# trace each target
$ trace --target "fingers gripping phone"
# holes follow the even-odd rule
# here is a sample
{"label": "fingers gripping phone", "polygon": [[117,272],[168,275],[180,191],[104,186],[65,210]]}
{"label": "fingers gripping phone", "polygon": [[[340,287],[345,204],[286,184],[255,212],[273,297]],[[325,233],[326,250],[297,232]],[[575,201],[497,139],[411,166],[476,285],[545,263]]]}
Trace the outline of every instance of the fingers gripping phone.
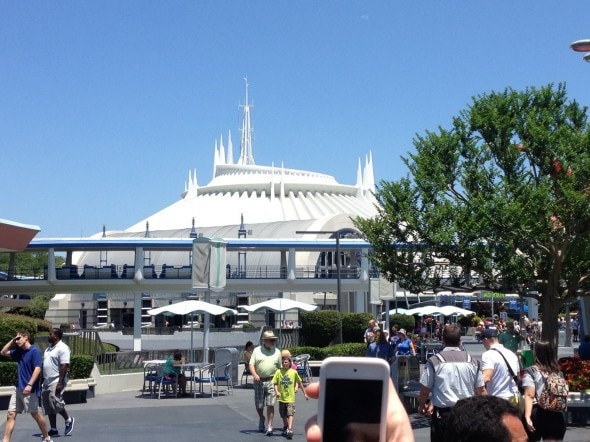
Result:
{"label": "fingers gripping phone", "polygon": [[330,357],[323,361],[320,371],[320,388],[318,406],[318,423],[321,429],[323,442],[335,442],[363,440],[369,442],[384,442],[386,434],[386,424],[390,369],[389,365],[383,360],[379,358],[351,357]]}

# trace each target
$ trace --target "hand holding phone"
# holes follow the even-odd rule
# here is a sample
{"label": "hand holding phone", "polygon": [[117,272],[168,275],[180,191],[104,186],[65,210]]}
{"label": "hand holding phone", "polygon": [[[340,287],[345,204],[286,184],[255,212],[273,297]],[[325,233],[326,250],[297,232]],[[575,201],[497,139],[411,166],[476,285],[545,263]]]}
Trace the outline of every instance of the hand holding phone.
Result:
{"label": "hand holding phone", "polygon": [[379,442],[386,442],[388,400],[390,377],[390,367],[385,361],[379,358],[349,357],[327,358],[322,364],[320,371],[320,388],[318,410],[318,422],[324,442],[359,440]]}

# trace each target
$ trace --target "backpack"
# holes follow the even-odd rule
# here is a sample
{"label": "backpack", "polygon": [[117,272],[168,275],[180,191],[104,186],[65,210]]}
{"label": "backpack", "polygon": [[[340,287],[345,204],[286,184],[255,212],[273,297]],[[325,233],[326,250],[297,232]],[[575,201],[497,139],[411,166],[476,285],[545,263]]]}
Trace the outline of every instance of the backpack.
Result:
{"label": "backpack", "polygon": [[541,372],[544,382],[543,389],[537,399],[537,404],[546,411],[563,412],[567,410],[567,399],[569,390],[566,380],[558,373],[553,372],[548,374],[543,372]]}

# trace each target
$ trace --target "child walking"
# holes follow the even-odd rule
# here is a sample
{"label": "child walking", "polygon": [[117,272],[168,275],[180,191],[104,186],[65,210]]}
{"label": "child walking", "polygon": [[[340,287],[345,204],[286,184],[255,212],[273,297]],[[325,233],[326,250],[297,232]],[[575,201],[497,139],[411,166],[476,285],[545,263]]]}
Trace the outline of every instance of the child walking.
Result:
{"label": "child walking", "polygon": [[293,436],[293,422],[295,411],[295,398],[298,387],[302,391],[306,400],[309,398],[303,385],[302,380],[297,371],[292,368],[292,358],[289,352],[284,352],[281,359],[282,367],[277,370],[273,378],[273,383],[279,406],[279,412],[280,416],[283,420],[283,430],[282,435],[291,440]]}

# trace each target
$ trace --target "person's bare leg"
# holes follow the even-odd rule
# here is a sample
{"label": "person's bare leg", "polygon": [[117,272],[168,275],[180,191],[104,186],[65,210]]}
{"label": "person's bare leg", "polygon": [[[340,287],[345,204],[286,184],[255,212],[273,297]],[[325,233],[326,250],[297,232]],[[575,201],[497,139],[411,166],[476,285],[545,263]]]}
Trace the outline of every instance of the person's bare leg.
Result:
{"label": "person's bare leg", "polygon": [[270,427],[272,427],[274,415],[274,406],[267,406],[267,428]]}
{"label": "person's bare leg", "polygon": [[16,412],[14,411],[8,411],[7,415],[7,419],[3,438],[3,442],[10,442],[11,438],[15,425],[16,416]]}
{"label": "person's bare leg", "polygon": [[36,412],[31,413],[31,415],[36,422],[41,432],[44,439],[48,437],[48,431],[47,427],[46,422],[42,414],[38,411]]}

